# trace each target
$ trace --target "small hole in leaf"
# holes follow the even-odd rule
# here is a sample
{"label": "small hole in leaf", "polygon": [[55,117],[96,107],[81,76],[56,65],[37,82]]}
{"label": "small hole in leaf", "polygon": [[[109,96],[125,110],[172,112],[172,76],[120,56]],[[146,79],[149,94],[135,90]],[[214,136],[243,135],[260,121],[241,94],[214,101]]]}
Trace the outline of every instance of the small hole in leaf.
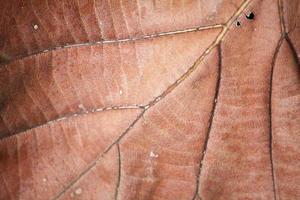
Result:
{"label": "small hole in leaf", "polygon": [[253,12],[252,12],[247,15],[246,16],[247,19],[252,20],[256,17],[255,16]]}
{"label": "small hole in leaf", "polygon": [[238,20],[236,23],[237,26],[240,26],[241,24]]}

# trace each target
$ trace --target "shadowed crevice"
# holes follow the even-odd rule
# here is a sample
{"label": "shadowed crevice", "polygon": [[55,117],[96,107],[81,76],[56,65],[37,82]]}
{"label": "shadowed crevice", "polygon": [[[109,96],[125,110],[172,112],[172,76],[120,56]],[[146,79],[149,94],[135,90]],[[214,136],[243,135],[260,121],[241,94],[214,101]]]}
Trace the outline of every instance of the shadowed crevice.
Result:
{"label": "shadowed crevice", "polygon": [[296,64],[300,70],[300,61],[298,57],[298,54],[295,47],[290,38],[288,34],[286,34],[285,37],[286,40],[288,45],[292,52],[294,60],[296,63]]}
{"label": "shadowed crevice", "polygon": [[272,182],[272,186],[274,193],[274,199],[277,200],[277,195],[275,171],[274,167],[273,150],[273,142],[272,123],[272,96],[273,88],[272,90],[273,83],[273,79],[274,69],[279,51],[284,39],[284,37],[281,37],[278,42],[277,46],[275,50],[273,58],[272,57],[271,67],[269,87],[269,100],[268,104],[269,106],[268,110],[269,116],[269,150],[270,160],[271,170]]}
{"label": "shadowed crevice", "polygon": [[215,95],[213,99],[213,103],[210,117],[207,131],[206,136],[204,142],[204,146],[202,151],[200,155],[200,159],[199,163],[198,174],[196,178],[196,190],[194,195],[193,200],[199,199],[201,199],[200,195],[199,194],[200,179],[202,171],[204,158],[205,158],[205,153],[207,149],[208,141],[210,137],[210,134],[214,118],[215,114],[216,106],[218,101],[220,85],[221,78],[222,60],[222,54],[221,45],[220,43],[217,47],[218,53],[218,68],[217,81],[216,86]]}
{"label": "shadowed crevice", "polygon": [[278,11],[280,20],[280,24],[281,30],[282,35],[285,35],[286,33],[285,21],[284,17],[283,4],[282,0],[277,0],[278,7]]}
{"label": "shadowed crevice", "polygon": [[287,42],[292,52],[294,58],[298,67],[300,68],[300,63],[296,49],[289,36],[289,35],[292,31],[293,30],[289,30],[287,33],[286,28],[284,14],[284,5],[282,1],[283,0],[278,0],[278,9],[280,17],[281,28],[282,36]]}
{"label": "shadowed crevice", "polygon": [[118,160],[118,175],[116,188],[115,195],[115,200],[118,200],[119,189],[121,178],[121,157],[120,146],[117,142],[116,147],[117,145]]}

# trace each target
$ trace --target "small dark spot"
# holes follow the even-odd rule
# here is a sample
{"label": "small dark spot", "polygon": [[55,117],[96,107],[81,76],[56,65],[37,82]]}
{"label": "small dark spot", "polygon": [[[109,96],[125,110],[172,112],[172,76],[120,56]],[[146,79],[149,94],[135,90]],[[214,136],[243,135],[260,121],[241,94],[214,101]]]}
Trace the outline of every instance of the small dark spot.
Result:
{"label": "small dark spot", "polygon": [[0,64],[3,64],[9,62],[11,58],[9,57],[11,56],[6,55],[8,54],[2,53],[0,51]]}
{"label": "small dark spot", "polygon": [[247,16],[246,14],[246,18],[250,20],[254,20],[255,16],[253,12],[249,13]]}
{"label": "small dark spot", "polygon": [[238,20],[236,23],[237,26],[240,26],[241,24]]}

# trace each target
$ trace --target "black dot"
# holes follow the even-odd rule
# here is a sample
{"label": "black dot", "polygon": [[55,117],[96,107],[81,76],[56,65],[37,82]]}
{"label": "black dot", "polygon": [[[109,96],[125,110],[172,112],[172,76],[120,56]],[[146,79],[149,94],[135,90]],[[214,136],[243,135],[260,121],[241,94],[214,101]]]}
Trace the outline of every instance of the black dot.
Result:
{"label": "black dot", "polygon": [[241,24],[238,20],[236,24],[238,26],[240,26]]}
{"label": "black dot", "polygon": [[255,16],[253,12],[252,12],[247,15],[246,16],[247,19],[252,20],[256,17]]}

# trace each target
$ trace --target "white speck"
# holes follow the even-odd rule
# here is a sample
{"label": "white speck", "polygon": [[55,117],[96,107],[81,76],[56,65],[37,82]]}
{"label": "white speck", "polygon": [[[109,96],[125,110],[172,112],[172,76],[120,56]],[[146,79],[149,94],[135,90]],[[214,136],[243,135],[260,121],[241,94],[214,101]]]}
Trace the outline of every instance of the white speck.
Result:
{"label": "white speck", "polygon": [[79,104],[78,107],[80,109],[84,111],[86,111],[86,109],[83,104]]}
{"label": "white speck", "polygon": [[147,105],[143,108],[146,110],[151,106]]}
{"label": "white speck", "polygon": [[123,91],[121,90],[119,92],[121,96],[123,93]]}
{"label": "white speck", "polygon": [[155,154],[152,150],[150,153],[150,157],[153,158],[157,158],[158,156],[158,154]]}
{"label": "white speck", "polygon": [[214,99],[215,104],[217,101],[217,99]]}
{"label": "white speck", "polygon": [[33,25],[34,30],[37,30],[39,28],[37,24]]}
{"label": "white speck", "polygon": [[75,195],[80,195],[82,192],[82,190],[83,189],[79,188],[75,190]]}
{"label": "white speck", "polygon": [[46,178],[43,178],[43,181],[44,183],[48,181],[47,180]]}
{"label": "white speck", "polygon": [[63,117],[59,118],[56,120],[57,122],[60,121],[67,119],[65,118],[67,117]]}

